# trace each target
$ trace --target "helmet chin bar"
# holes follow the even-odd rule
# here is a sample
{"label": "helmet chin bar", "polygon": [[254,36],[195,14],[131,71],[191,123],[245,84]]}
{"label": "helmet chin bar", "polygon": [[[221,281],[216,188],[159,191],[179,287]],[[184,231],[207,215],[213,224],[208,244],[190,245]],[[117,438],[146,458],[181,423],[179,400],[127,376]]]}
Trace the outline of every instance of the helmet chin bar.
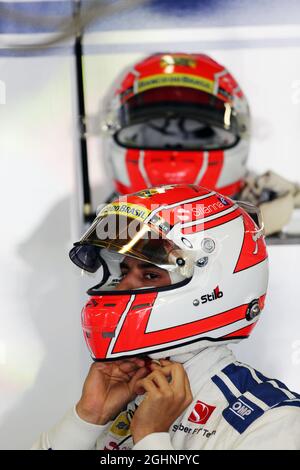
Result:
{"label": "helmet chin bar", "polygon": [[228,344],[228,342],[233,343],[238,343],[244,337],[236,337],[229,340],[227,339],[212,339],[207,337],[207,338],[200,339],[177,346],[163,348],[157,351],[134,354],[135,353],[128,353],[128,354],[111,358],[95,358],[90,350],[92,360],[95,362],[112,362],[130,358],[150,359],[158,362],[161,359],[169,359],[173,361],[183,363],[195,356],[197,354],[209,347],[216,347]]}

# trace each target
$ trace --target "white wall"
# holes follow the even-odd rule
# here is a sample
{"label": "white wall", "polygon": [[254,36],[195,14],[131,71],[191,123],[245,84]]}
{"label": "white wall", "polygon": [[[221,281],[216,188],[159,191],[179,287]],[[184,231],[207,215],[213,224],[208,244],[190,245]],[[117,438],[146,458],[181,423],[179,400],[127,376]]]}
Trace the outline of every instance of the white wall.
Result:
{"label": "white wall", "polygon": [[6,104],[0,106],[1,120],[0,159],[1,163],[0,181],[1,195],[0,291],[1,295],[0,318],[0,372],[1,380],[0,403],[0,448],[28,448],[41,431],[52,424],[79,395],[86,368],[82,371],[82,361],[87,358],[82,342],[80,327],[80,306],[82,302],[82,287],[73,274],[73,269],[68,259],[68,250],[70,246],[71,198],[73,186],[73,126],[71,88],[71,60],[63,57],[33,58],[0,58],[0,77],[6,84]]}
{"label": "white wall", "polygon": [[[0,151],[0,193],[2,223],[0,250],[1,263],[0,350],[1,389],[0,394],[0,449],[28,448],[41,431],[52,425],[78,398],[90,360],[83,341],[80,328],[80,313],[88,281],[81,280],[69,262],[67,253],[73,237],[71,231],[74,171],[74,121],[72,97],[72,58],[51,56],[31,58],[0,58],[0,79],[6,83],[6,104],[0,105],[1,128]],[[254,124],[254,134],[249,165],[261,172],[271,168],[289,178],[300,180],[299,146],[300,142],[300,105],[297,99],[297,84],[300,79],[300,46],[263,47],[262,41],[255,47],[222,47],[222,34],[228,34],[220,27],[218,44],[210,43],[211,31],[206,29],[206,48],[201,48],[204,39],[182,42],[181,51],[197,50],[206,52],[226,65],[239,80],[250,101]],[[268,375],[275,376],[285,382],[293,389],[300,390],[300,318],[298,305],[300,246],[288,247],[270,247],[270,262],[271,272],[269,293],[265,312],[251,339],[236,347],[240,359],[247,361]],[[87,44],[85,67],[88,113],[96,112],[99,100],[121,67],[158,48],[159,42],[155,44],[140,33],[139,51],[128,32],[128,48],[120,50],[120,40],[108,35],[106,42],[96,35]],[[99,142],[94,136],[89,143],[93,185],[106,190],[108,184],[99,153]],[[233,29],[237,39],[253,32],[242,29],[242,33]],[[178,42],[169,40],[170,49],[179,50]],[[101,51],[88,48],[92,44],[101,44]]]}

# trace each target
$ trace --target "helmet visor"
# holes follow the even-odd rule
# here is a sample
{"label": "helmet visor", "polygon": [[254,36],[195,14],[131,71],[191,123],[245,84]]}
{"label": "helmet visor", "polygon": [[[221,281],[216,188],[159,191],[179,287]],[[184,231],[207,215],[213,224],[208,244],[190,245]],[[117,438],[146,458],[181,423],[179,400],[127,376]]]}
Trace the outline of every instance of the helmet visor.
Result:
{"label": "helmet visor", "polygon": [[258,229],[255,233],[260,235],[264,235],[264,224],[261,211],[258,207],[252,204],[245,201],[236,200],[235,202],[249,215],[254,222]]}
{"label": "helmet visor", "polygon": [[[125,256],[130,256],[145,262],[153,264],[170,271],[174,270],[184,262],[182,252],[173,242],[165,237],[162,229],[159,225],[161,221],[157,224],[143,223],[141,212],[134,218],[116,213],[122,209],[122,206],[118,206],[114,204],[105,207],[104,211],[101,211],[90,228],[78,243],[74,243],[74,247],[70,252],[70,257],[73,262],[82,269],[91,273],[95,273],[102,265],[102,261],[101,250],[104,248],[112,252]],[[126,206],[130,210],[141,211],[146,211],[148,209]]]}
{"label": "helmet visor", "polygon": [[229,102],[225,102],[213,95],[199,90],[185,87],[176,87],[172,86],[151,89],[133,96],[120,107],[117,119],[117,126],[118,130],[113,137],[119,145],[131,148],[147,149],[202,150],[226,149],[235,145],[239,139],[241,132],[241,126],[233,109]]}

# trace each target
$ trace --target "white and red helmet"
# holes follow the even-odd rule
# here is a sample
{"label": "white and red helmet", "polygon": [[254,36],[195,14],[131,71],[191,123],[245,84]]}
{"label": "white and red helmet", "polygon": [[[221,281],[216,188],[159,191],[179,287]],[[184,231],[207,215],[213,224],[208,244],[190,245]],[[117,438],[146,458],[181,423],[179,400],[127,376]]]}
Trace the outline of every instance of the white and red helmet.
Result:
{"label": "white and red helmet", "polygon": [[[111,360],[129,356],[144,355],[158,358],[192,351],[199,348],[199,342],[204,346],[220,343],[236,342],[249,336],[264,306],[268,277],[267,252],[258,210],[251,205],[234,201],[213,191],[193,185],[171,185],[146,190],[117,199],[103,208],[88,231],[70,252],[70,258],[75,264],[86,271],[99,273],[99,284],[89,290],[90,298],[82,311],[82,323],[85,339],[94,360]],[[144,288],[124,291],[114,289],[122,277],[120,265],[126,255],[168,270],[172,282],[168,286]]]}
{"label": "white and red helmet", "polygon": [[243,185],[249,148],[250,116],[247,101],[237,82],[226,68],[204,54],[159,53],[150,56],[132,66],[123,73],[113,86],[104,103],[105,118],[103,128],[110,136],[106,143],[105,155],[108,159],[117,194],[125,194],[164,184],[194,184],[204,186],[230,196],[237,194]]}

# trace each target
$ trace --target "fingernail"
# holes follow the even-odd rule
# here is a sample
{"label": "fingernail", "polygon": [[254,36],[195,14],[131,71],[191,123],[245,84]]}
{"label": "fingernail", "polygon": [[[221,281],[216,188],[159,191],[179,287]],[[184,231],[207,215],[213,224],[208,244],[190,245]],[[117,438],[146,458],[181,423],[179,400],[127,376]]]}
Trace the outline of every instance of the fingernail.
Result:
{"label": "fingernail", "polygon": [[158,365],[161,366],[160,361],[156,359],[153,359],[152,362],[153,363]]}

